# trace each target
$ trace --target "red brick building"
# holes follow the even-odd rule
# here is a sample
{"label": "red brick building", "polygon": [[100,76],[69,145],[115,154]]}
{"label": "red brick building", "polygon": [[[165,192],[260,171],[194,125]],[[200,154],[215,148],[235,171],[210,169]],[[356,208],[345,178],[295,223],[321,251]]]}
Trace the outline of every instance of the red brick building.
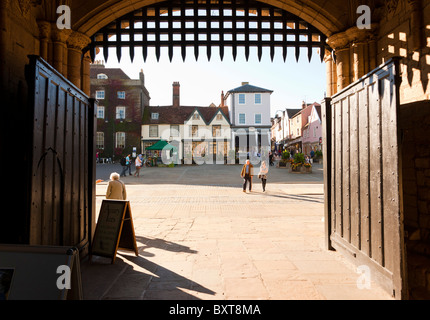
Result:
{"label": "red brick building", "polygon": [[136,147],[136,152],[140,153],[141,127],[144,107],[149,105],[150,98],[149,93],[145,87],[143,70],[140,73],[139,79],[132,79],[119,68],[106,68],[102,63],[96,63],[91,65],[91,97],[98,99],[97,116],[97,125],[96,148],[99,158],[104,159],[117,159],[122,155],[131,154]]}

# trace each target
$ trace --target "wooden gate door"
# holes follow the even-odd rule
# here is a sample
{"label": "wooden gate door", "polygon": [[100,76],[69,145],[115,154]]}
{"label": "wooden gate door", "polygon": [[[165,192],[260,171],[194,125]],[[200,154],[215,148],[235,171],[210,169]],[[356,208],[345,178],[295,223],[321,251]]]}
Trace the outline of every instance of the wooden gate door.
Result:
{"label": "wooden gate door", "polygon": [[403,234],[403,219],[400,152],[398,127],[399,89],[399,60],[395,58],[390,60],[329,99],[323,101],[323,118],[325,186],[325,204],[326,244],[329,249],[334,248],[353,260],[357,266],[369,267],[369,275],[397,298],[401,299],[405,292],[404,262],[405,256]]}
{"label": "wooden gate door", "polygon": [[54,245],[75,246],[82,251],[89,249],[93,225],[95,186],[94,177],[95,167],[94,150],[95,112],[94,100],[89,98],[42,59],[36,56],[30,56],[30,63],[27,67],[27,80],[29,84],[30,98],[30,115],[28,125],[31,136],[28,147],[30,160],[29,177],[31,183],[29,187],[29,244],[36,245]]}

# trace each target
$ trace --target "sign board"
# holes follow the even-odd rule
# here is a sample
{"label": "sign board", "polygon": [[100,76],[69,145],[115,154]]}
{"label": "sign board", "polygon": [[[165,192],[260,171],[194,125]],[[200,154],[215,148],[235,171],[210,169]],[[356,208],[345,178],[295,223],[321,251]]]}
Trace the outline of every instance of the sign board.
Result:
{"label": "sign board", "polygon": [[0,300],[57,300],[76,299],[80,300],[83,298],[79,257],[79,252],[76,248],[72,247],[40,246],[18,245],[0,245]]}
{"label": "sign board", "polygon": [[95,255],[110,258],[112,259],[112,263],[114,263],[117,250],[124,250],[133,251],[138,257],[138,251],[136,242],[130,205],[129,201],[121,200],[103,200],[100,210],[97,223],[91,250],[91,256]]}

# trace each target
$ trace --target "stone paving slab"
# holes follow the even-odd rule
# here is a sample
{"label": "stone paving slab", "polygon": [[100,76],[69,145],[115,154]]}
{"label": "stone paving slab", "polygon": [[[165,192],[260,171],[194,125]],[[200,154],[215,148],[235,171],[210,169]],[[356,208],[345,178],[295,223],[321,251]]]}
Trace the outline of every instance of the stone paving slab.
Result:
{"label": "stone paving slab", "polygon": [[[174,183],[164,180],[160,183],[127,183],[135,177],[126,177],[125,181],[132,212],[139,252],[139,256],[119,251],[114,265],[106,258],[94,257],[92,263],[83,263],[82,270],[84,299],[169,300],[280,300],[393,299],[376,284],[372,283],[370,289],[359,289],[356,284],[359,275],[353,267],[336,252],[324,250],[323,184],[291,183],[276,182],[268,185],[267,192],[263,193],[260,186],[256,185],[252,193],[243,193],[239,184],[227,185],[215,185]],[[97,213],[104,198],[107,183],[98,183],[97,188]],[[145,171],[146,180],[155,181],[159,171]],[[232,168],[218,169],[220,176],[232,175]],[[181,169],[175,176],[180,176],[187,169]],[[284,174],[286,169],[279,169],[278,175]],[[194,178],[200,183],[207,178],[205,174],[201,180]]]}

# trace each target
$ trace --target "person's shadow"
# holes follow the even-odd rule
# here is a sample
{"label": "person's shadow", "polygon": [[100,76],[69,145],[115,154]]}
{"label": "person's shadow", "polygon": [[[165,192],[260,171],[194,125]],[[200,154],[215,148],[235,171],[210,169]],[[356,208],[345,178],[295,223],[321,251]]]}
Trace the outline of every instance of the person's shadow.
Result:
{"label": "person's shadow", "polygon": [[153,239],[137,236],[136,241],[145,245],[138,247],[139,256],[121,251],[118,251],[114,264],[111,264],[109,259],[94,256],[93,262],[85,264],[82,269],[84,295],[84,299],[122,299],[126,300],[135,299],[162,300],[198,300],[200,299],[192,294],[193,291],[214,296],[215,292],[195,282],[188,278],[170,270],[145,258],[155,256],[151,253],[145,253],[145,249],[150,248],[157,248],[174,252],[181,252],[194,254],[198,252],[185,246],[161,239]]}

